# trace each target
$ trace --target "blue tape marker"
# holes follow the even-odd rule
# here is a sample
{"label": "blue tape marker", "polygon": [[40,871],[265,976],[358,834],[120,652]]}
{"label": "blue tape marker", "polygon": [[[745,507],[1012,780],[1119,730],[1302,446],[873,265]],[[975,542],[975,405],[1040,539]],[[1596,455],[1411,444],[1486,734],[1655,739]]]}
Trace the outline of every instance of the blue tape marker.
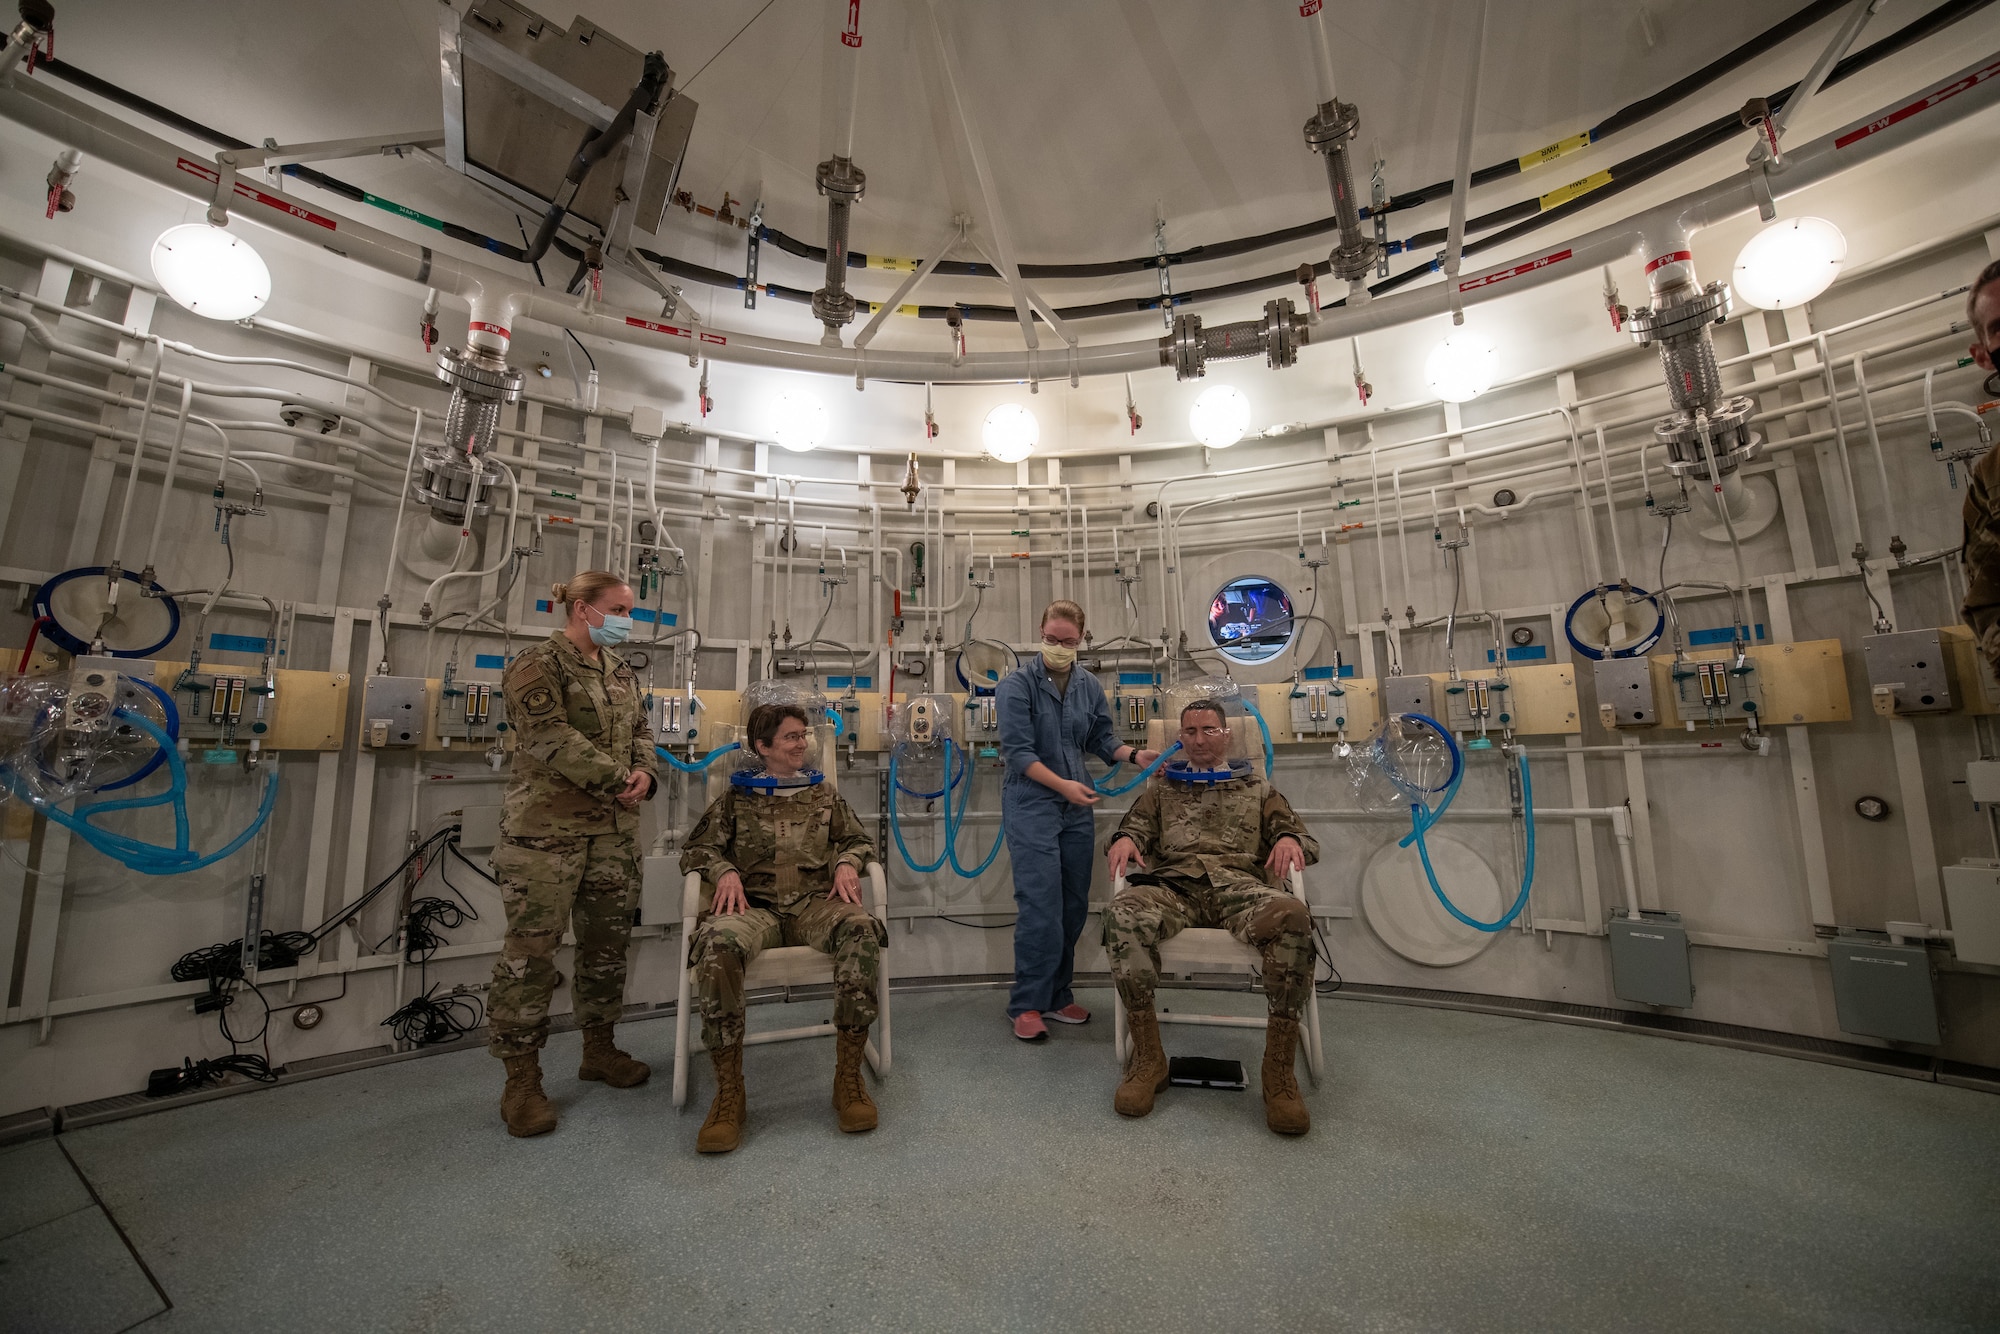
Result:
{"label": "blue tape marker", "polygon": [[488,669],[499,670],[504,669],[507,663],[507,659],[501,655],[485,654],[476,654],[475,659],[475,667],[479,669]]}
{"label": "blue tape marker", "polygon": [[1158,674],[1150,672],[1119,672],[1118,685],[1133,685],[1154,686],[1158,684]]}
{"label": "blue tape marker", "polygon": [[1329,680],[1334,678],[1335,669],[1332,665],[1317,667],[1307,667],[1303,673],[1303,678],[1309,680]]}
{"label": "blue tape marker", "polygon": [[[1527,645],[1525,646],[1510,646],[1507,650],[1507,660],[1511,662],[1520,661],[1534,661],[1545,660],[1548,656],[1547,646],[1541,645]],[[1488,649],[1486,655],[1490,664],[1496,661],[1495,650]]]}
{"label": "blue tape marker", "polygon": [[641,608],[634,608],[631,613],[634,620],[639,622],[652,623],[656,622],[670,627],[677,624],[677,614],[669,612],[665,613],[659,613],[651,609]]}
{"label": "blue tape marker", "polygon": [[547,613],[552,611],[552,604],[549,600],[543,599],[538,599],[535,603],[535,607],[538,612]]}
{"label": "blue tape marker", "polygon": [[1355,676],[1356,670],[1354,664],[1342,664],[1339,669],[1339,676],[1342,678],[1351,678]]}
{"label": "blue tape marker", "polygon": [[268,651],[269,641],[262,637],[215,633],[210,635],[209,647],[216,650],[262,654]]}
{"label": "blue tape marker", "polygon": [[829,689],[847,689],[851,686],[858,690],[865,690],[872,689],[872,676],[863,675],[858,677],[832,676],[828,678],[827,685]]}
{"label": "blue tape marker", "polygon": [[[1732,643],[1735,633],[1733,627],[1716,627],[1718,628],[1690,631],[1686,637],[1690,646],[1702,646]],[[1761,624],[1757,624],[1752,629],[1753,640],[1765,640],[1765,627]]]}
{"label": "blue tape marker", "polygon": [[232,749],[207,749],[202,752],[201,762],[205,764],[234,764],[238,759],[238,752]]}

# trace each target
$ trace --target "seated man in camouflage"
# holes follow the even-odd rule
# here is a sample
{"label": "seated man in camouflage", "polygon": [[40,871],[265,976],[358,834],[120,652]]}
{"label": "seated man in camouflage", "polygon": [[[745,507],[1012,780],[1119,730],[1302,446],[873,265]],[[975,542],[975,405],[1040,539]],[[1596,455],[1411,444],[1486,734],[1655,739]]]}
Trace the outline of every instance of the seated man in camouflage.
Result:
{"label": "seated man in camouflage", "polygon": [[[1113,1104],[1122,1116],[1146,1116],[1169,1078],[1153,1001],[1160,967],[1158,945],[1190,927],[1222,928],[1261,952],[1269,1023],[1261,1079],[1267,1123],[1277,1134],[1304,1134],[1311,1123],[1293,1071],[1299,1019],[1313,983],[1314,953],[1307,905],[1280,888],[1291,872],[1318,860],[1318,844],[1284,799],[1264,778],[1247,769],[1221,781],[1178,781],[1164,772],[1154,777],[1125,816],[1107,851],[1111,877],[1128,879],[1103,914],[1103,938],[1115,984],[1129,1013],[1133,1049]],[[1204,698],[1186,706],[1180,714],[1178,739],[1191,775],[1228,771],[1229,729],[1221,706]]]}
{"label": "seated man in camouflage", "polygon": [[746,725],[746,743],[764,763],[765,786],[734,784],[712,804],[687,840],[680,863],[682,873],[700,872],[713,898],[694,931],[691,955],[694,987],[719,1088],[697,1139],[699,1152],[720,1153],[736,1149],[747,1114],[742,1072],[745,1013],[744,974],[749,963],[768,947],[806,945],[834,957],[837,1054],[833,1101],[842,1132],[870,1131],[877,1125],[877,1110],[866,1090],[860,1069],[869,1029],[876,1017],[879,952],[887,943],[885,927],[861,905],[860,870],[876,857],[870,841],[848,804],[815,774],[803,773],[810,737],[806,713],[792,704],[765,704],[754,708]]}

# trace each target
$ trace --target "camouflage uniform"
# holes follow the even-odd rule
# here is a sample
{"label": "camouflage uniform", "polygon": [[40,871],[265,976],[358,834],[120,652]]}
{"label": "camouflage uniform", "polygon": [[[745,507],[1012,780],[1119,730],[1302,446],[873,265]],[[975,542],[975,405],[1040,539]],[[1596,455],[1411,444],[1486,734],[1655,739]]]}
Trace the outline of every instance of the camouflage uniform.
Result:
{"label": "camouflage uniform", "polygon": [[576,937],[573,996],[579,1026],[615,1023],[622,1016],[628,946],[641,873],[636,842],[639,815],[613,800],[634,770],[647,772],[658,788],[658,764],[637,681],[630,668],[606,649],[593,664],[559,631],[512,661],[502,677],[508,718],[517,736],[503,812],[503,840],[491,858],[506,910],[507,933],[488,996],[491,1052],[502,1059],[538,1051],[546,1040],[548,1007],[558,975],[553,960],[567,925]]}
{"label": "camouflage uniform", "polygon": [[1185,784],[1156,775],[1125,815],[1115,836],[1132,839],[1146,865],[1127,875],[1127,887],[1113,898],[1103,916],[1103,939],[1115,983],[1128,1010],[1152,1010],[1159,971],[1158,945],[1190,927],[1220,927],[1261,952],[1269,1014],[1296,1020],[1311,991],[1314,961],[1310,916],[1303,902],[1266,883],[1262,864],[1279,837],[1296,838],[1308,865],[1318,862],[1318,844],[1283,796],[1257,775],[1216,784]]}
{"label": "camouflage uniform", "polygon": [[1963,565],[1967,591],[1962,612],[1986,661],[2000,672],[2000,447],[1987,452],[1972,469],[1962,512],[1964,527]]}
{"label": "camouflage uniform", "polygon": [[[704,878],[703,908],[692,943],[693,986],[703,1020],[703,1041],[710,1051],[742,1043],[745,1027],[744,970],[766,948],[805,945],[834,957],[836,1026],[863,1029],[876,1020],[879,951],[887,945],[886,927],[862,906],[829,897],[834,867],[845,862],[859,873],[876,855],[866,832],[848,805],[830,785],[824,784],[768,795],[731,787],[709,807],[683,847],[681,872],[698,872]],[[716,880],[732,868],[740,875],[748,907],[744,912],[716,916],[711,909]]]}

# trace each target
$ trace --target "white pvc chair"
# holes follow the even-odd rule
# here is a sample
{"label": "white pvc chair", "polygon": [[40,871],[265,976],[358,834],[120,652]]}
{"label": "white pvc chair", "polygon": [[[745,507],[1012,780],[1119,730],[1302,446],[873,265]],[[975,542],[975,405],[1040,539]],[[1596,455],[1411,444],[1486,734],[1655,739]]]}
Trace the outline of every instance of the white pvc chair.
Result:
{"label": "white pvc chair", "polygon": [[[1261,976],[1261,953],[1220,928],[1189,928],[1158,946],[1161,977],[1246,969]],[[1302,1044],[1312,1085],[1318,1086],[1325,1064],[1316,982],[1310,989],[1304,1012],[1306,1039]],[[1267,1017],[1176,1013],[1160,1005],[1156,1011],[1160,1023],[1266,1029]],[[1130,1056],[1132,1046],[1127,1010],[1114,985],[1114,1054],[1122,1071]],[[1287,891],[1304,903],[1306,898],[1302,873],[1295,871],[1288,878]],[[1122,875],[1114,884],[1114,896],[1126,887]]]}
{"label": "white pvc chair", "polygon": [[[701,876],[689,872],[684,881],[680,966],[677,999],[672,1100],[678,1109],[686,1104],[691,1056],[707,1049],[692,1026],[691,948],[700,910]],[[780,946],[764,950],[747,967],[744,978],[745,993],[769,988],[831,984],[833,980],[832,957],[806,946]],[[881,950],[878,978],[878,1019],[864,1052],[868,1063],[879,1078],[890,1070],[891,1057],[889,950]],[[745,1045],[834,1036],[836,1027],[830,1020],[820,1024],[773,1031],[746,1033]],[[870,861],[865,868],[870,912],[887,927],[888,920],[886,880],[882,864]]]}

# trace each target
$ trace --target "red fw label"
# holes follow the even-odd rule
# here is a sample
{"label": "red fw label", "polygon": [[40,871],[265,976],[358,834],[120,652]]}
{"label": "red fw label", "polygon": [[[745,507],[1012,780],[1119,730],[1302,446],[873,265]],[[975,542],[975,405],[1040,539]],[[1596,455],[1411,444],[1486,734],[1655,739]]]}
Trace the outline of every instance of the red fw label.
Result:
{"label": "red fw label", "polygon": [[1573,249],[1566,248],[1560,251],[1519,264],[1511,268],[1462,282],[1458,288],[1462,292],[1474,290],[1542,269],[1572,257]]}
{"label": "red fw label", "polygon": [[[284,198],[267,194],[239,180],[234,185],[234,194],[286,212],[290,215],[330,230],[337,230],[337,224],[333,219],[320,215]],[[183,158],[177,158],[177,167],[212,184],[218,180],[218,172],[214,168]]]}
{"label": "red fw label", "polygon": [[1838,151],[1933,107],[2000,74],[2000,58],[1985,66],[1915,101],[1836,138],[1835,147]]}

